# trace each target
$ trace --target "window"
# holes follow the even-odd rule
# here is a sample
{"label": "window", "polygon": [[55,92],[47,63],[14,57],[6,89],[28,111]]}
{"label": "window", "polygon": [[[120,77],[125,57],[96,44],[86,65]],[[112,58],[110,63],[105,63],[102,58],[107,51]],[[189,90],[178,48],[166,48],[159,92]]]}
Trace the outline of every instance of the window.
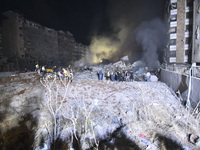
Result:
{"label": "window", "polygon": [[177,9],[177,3],[171,3],[171,9]]}
{"label": "window", "polygon": [[172,15],[171,17],[170,15],[170,20],[172,21],[176,21],[177,20],[177,16],[176,15]]}
{"label": "window", "polygon": [[193,14],[193,12],[187,12],[186,14],[186,18],[192,18]]}
{"label": "window", "polygon": [[169,44],[172,45],[176,45],[176,39],[171,39],[170,41],[169,39]]}
{"label": "window", "polygon": [[192,25],[187,25],[185,30],[186,32],[191,31],[192,31]]}
{"label": "window", "polygon": [[176,33],[176,27],[172,28],[170,28],[169,31],[169,33]]}
{"label": "window", "polygon": [[48,30],[49,33],[52,33],[52,30]]}

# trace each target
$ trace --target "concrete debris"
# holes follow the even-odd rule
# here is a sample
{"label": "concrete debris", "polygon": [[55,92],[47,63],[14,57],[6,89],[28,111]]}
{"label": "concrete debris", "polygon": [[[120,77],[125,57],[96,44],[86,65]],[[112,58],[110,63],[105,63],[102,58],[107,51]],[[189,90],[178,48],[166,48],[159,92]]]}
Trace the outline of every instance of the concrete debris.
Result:
{"label": "concrete debris", "polygon": [[126,68],[126,65],[124,61],[119,61],[115,63],[112,65],[115,67],[123,68]]}
{"label": "concrete debris", "polygon": [[129,61],[129,60],[128,56],[125,56],[120,59],[123,61]]}
{"label": "concrete debris", "polygon": [[145,68],[139,68],[138,71],[134,72],[137,74],[145,74],[147,72]]}
{"label": "concrete debris", "polygon": [[[128,139],[135,142],[140,149],[151,149],[155,150],[164,149],[170,149],[166,143],[170,141],[170,145],[175,145],[178,150],[178,148],[187,147],[193,149],[198,149],[200,144],[198,135],[200,135],[199,126],[199,119],[194,118],[181,104],[178,98],[166,84],[159,82],[157,76],[150,72],[150,82],[146,82],[146,75],[148,70],[145,66],[141,66],[141,62],[134,63],[134,66],[139,66],[140,74],[133,73],[135,78],[141,82],[134,81],[124,82],[112,82],[104,79],[98,82],[97,72],[101,70],[104,74],[108,71],[116,71],[123,69],[128,70],[130,66],[132,72],[132,65],[128,65],[127,65],[121,60],[114,64],[94,66],[89,69],[77,72],[74,75],[74,80],[70,85],[66,97],[63,102],[63,106],[58,110],[68,118],[68,121],[60,119],[60,125],[64,125],[67,129],[61,133],[61,139],[69,139],[74,130],[73,121],[77,122],[75,127],[77,135],[82,136],[85,115],[83,113],[88,111],[87,120],[88,128],[92,125],[91,132],[89,129],[84,139],[89,139],[89,141],[94,141],[94,135],[97,140],[109,138],[108,144],[115,144],[116,139],[112,137],[108,137],[117,130],[121,128],[120,132],[125,134]],[[17,125],[19,121],[18,116],[12,119],[16,114],[22,116],[27,113],[32,115],[32,119],[38,120],[37,126],[33,128],[34,132],[38,135],[35,141],[37,148],[40,141],[44,136],[44,141],[48,141],[47,133],[45,125],[50,125],[49,123],[52,119],[46,106],[48,106],[48,94],[45,94],[45,88],[41,85],[40,80],[41,77],[34,73],[27,73],[5,78],[1,82],[0,91],[1,97],[0,101],[1,105],[0,114],[5,115],[1,121],[4,123],[0,123],[1,133],[5,134],[8,129]],[[65,88],[59,87],[56,87],[61,85],[57,84],[52,89],[57,88],[60,90],[51,93],[53,94],[58,93],[61,95],[54,97],[61,100],[65,92]],[[90,144],[85,145],[85,147],[91,148]],[[189,132],[190,134],[189,139],[186,138]],[[57,99],[53,99],[55,103]],[[60,80],[55,80],[59,83]]]}
{"label": "concrete debris", "polygon": [[196,144],[200,149],[200,139],[198,139],[198,142],[197,140]]}
{"label": "concrete debris", "polygon": [[[106,73],[110,72],[109,73],[121,72],[125,73],[127,71],[129,74],[130,72],[134,73],[134,80],[145,81],[147,80],[146,75],[146,74],[149,70],[148,68],[143,61],[137,61],[132,64],[129,61],[128,56],[125,56],[121,58],[120,61],[118,61],[112,64],[112,63],[104,65],[102,63],[101,65],[89,66],[89,68],[92,68],[87,70],[92,70],[96,72],[96,73],[101,70],[102,70],[102,72],[106,74]],[[153,74],[152,80],[153,82],[158,81],[157,72],[155,71],[156,72],[151,72],[152,76]],[[79,64],[79,68],[75,70],[79,70],[86,71],[86,69],[84,69],[84,65],[85,64],[81,63]],[[94,73],[90,71],[91,75],[92,74]]]}
{"label": "concrete debris", "polygon": [[146,66],[144,62],[142,61],[137,61],[132,64],[133,72],[135,72],[139,70],[139,68],[145,68]]}
{"label": "concrete debris", "polygon": [[197,144],[195,143],[199,142],[200,139],[199,136],[195,135],[196,134],[193,134],[189,135],[189,142],[194,143],[192,144]]}
{"label": "concrete debris", "polygon": [[150,77],[150,81],[153,82],[157,82],[158,81],[158,77],[154,75],[151,75]]}

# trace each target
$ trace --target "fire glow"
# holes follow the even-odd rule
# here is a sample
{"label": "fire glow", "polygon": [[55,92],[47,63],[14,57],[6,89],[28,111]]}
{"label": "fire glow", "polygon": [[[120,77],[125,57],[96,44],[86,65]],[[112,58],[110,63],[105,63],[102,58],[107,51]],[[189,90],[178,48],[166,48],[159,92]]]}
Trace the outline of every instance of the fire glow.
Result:
{"label": "fire glow", "polygon": [[90,50],[92,55],[92,61],[94,64],[99,63],[103,62],[102,61],[102,59],[108,59],[108,60],[117,52],[118,48],[119,45],[115,42],[114,42],[108,38],[103,37],[99,38],[95,38],[97,37],[93,38],[92,42],[90,46]]}

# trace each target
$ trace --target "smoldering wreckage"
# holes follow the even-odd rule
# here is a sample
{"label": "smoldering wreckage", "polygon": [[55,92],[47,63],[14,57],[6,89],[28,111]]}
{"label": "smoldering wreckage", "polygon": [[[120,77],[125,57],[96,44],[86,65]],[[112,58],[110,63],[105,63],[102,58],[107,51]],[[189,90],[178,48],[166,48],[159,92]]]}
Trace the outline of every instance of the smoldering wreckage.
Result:
{"label": "smoldering wreckage", "polygon": [[[1,120],[0,126],[1,130],[0,145],[0,149],[36,149],[34,150],[45,149],[105,149],[109,150],[116,149],[124,150],[149,149],[155,150],[164,149],[168,149],[172,150],[183,149],[187,150],[200,149],[200,134],[199,125],[200,117],[198,111],[188,110],[182,104],[182,100],[165,84],[159,81],[158,71],[151,72],[140,61],[130,65],[126,56],[119,61],[113,64],[101,65],[86,67],[78,67],[74,70],[73,81],[55,76],[41,76],[34,72],[21,73],[1,78],[0,90],[1,94],[0,108]],[[105,78],[99,82],[97,74],[100,70],[104,73],[122,71],[134,71],[134,80],[131,82],[114,82]],[[150,80],[152,82],[147,82],[147,72],[151,73]]]}
{"label": "smoldering wreckage", "polygon": [[[122,81],[120,82],[127,81],[132,81],[134,80],[139,81],[158,81],[158,77],[159,71],[161,69],[149,69],[149,68],[145,66],[145,63],[141,61],[137,61],[132,64],[129,61],[128,56],[124,56],[121,60],[113,64],[111,63],[106,65],[102,62],[100,66],[99,64],[96,70],[98,77],[99,80],[103,80],[104,77],[106,80],[117,81]],[[55,66],[51,69],[46,68],[45,66],[39,67],[38,63],[36,66],[36,70],[34,71],[37,71],[39,75],[53,77],[55,77],[55,75],[59,78],[67,78],[68,82],[70,79],[72,82],[73,78],[73,70],[70,64],[67,68],[63,67],[59,67]],[[75,67],[75,71],[84,71],[88,70],[91,71],[96,67],[92,66],[89,66],[82,63]]]}

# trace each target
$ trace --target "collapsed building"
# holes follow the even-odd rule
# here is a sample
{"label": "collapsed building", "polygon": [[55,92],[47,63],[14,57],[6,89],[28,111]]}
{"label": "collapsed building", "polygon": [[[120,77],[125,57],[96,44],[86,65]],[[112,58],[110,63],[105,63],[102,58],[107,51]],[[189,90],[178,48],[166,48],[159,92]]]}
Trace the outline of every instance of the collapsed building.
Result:
{"label": "collapsed building", "polygon": [[8,11],[3,14],[3,18],[0,36],[1,40],[0,41],[0,50],[2,57],[1,61],[7,57],[7,62],[2,64],[0,70],[3,71],[10,71],[23,70],[26,68],[31,70],[34,69],[35,64],[37,63],[51,67],[54,65],[60,65],[65,66],[70,64],[77,60],[82,59],[87,48],[88,47],[83,45],[76,42],[74,37],[69,31],[65,32],[61,30],[57,31],[54,29],[48,28],[27,19],[23,17],[23,14],[17,13],[12,11]]}
{"label": "collapsed building", "polygon": [[[167,7],[166,16],[169,29],[167,34],[168,36],[168,42],[166,46],[165,53],[163,63],[158,70],[160,71],[159,79],[170,87],[176,92],[180,94],[183,100],[186,102],[186,100],[190,99],[190,105],[193,109],[196,107],[200,99],[200,94],[197,89],[199,89],[200,81],[199,79],[200,75],[200,66],[199,68],[200,60],[200,50],[199,43],[200,45],[199,36],[200,32],[199,28],[200,20],[199,16],[200,12],[199,5],[200,7],[200,0],[169,0],[166,4]],[[133,72],[141,74],[142,73],[146,73],[149,69],[145,70],[145,68],[148,68],[145,63],[141,59],[140,61],[136,61],[131,65],[125,64],[124,60],[120,60],[120,61],[113,64],[107,65],[101,68],[103,71],[116,70],[130,70],[129,66]],[[99,69],[93,68],[97,71]],[[152,59],[149,55],[148,57]]]}

